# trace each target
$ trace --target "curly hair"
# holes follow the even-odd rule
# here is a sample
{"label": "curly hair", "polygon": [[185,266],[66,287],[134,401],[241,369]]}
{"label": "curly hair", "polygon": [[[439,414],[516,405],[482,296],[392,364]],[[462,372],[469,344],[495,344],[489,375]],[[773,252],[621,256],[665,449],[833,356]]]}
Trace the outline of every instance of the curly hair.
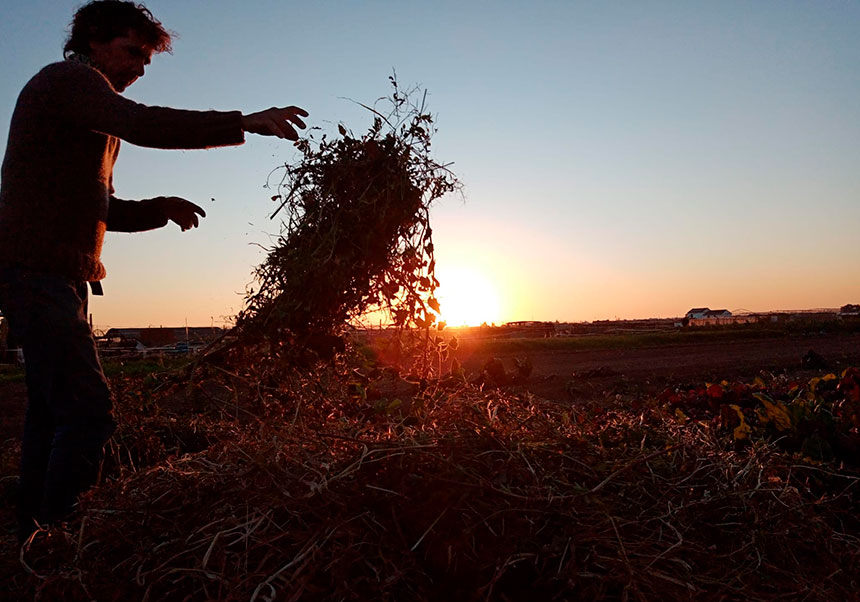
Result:
{"label": "curly hair", "polygon": [[155,53],[171,52],[172,33],[167,31],[144,5],[125,0],[93,0],[77,10],[70,25],[70,34],[64,46],[64,54],[76,53],[87,54],[90,50],[90,42],[106,42],[125,35],[129,30],[133,30],[145,40],[153,49]]}

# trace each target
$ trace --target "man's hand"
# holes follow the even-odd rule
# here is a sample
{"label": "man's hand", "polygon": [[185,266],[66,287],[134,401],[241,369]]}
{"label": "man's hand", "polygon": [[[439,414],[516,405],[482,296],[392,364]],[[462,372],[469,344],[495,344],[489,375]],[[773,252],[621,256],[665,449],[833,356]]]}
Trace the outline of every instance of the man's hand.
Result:
{"label": "man's hand", "polygon": [[299,107],[292,106],[283,108],[272,108],[252,114],[242,116],[242,127],[247,132],[268,136],[275,136],[294,141],[298,140],[298,134],[293,124],[303,130],[306,126],[299,116],[307,117],[308,113]]}
{"label": "man's hand", "polygon": [[189,201],[179,197],[157,197],[152,199],[159,207],[165,217],[169,220],[179,225],[182,231],[198,226],[199,222],[198,216],[205,217],[205,211],[199,206]]}

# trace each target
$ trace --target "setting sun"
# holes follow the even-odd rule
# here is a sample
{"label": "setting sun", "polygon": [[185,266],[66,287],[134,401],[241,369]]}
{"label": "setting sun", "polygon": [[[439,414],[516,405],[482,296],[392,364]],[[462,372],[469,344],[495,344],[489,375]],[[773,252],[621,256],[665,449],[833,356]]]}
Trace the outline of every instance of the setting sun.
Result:
{"label": "setting sun", "polygon": [[444,270],[440,268],[436,273],[441,285],[437,290],[437,297],[440,303],[441,319],[451,326],[476,326],[485,322],[489,324],[500,321],[500,300],[498,291],[492,282],[482,273],[474,269],[463,267],[455,267]]}

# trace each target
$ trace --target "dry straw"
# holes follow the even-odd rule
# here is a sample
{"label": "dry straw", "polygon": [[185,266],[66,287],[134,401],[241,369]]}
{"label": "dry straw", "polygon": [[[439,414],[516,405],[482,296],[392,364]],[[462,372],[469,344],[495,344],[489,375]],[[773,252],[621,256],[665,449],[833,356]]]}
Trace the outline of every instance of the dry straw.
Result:
{"label": "dry straw", "polygon": [[352,399],[344,387],[320,374],[272,387],[259,386],[259,367],[249,367],[244,373],[211,375],[190,390],[184,385],[161,389],[149,399],[150,419],[166,426],[205,420],[222,425],[207,450],[182,454],[181,428],[164,448],[180,447],[94,491],[84,503],[85,525],[76,532],[75,553],[62,572],[43,575],[37,584],[45,599],[84,600],[527,600],[849,600],[856,594],[860,564],[859,475],[849,469],[802,460],[764,442],[737,448],[730,434],[704,421],[682,423],[656,403],[634,412],[602,403],[570,407],[523,394],[479,390],[464,384],[451,388],[428,388],[394,410]]}

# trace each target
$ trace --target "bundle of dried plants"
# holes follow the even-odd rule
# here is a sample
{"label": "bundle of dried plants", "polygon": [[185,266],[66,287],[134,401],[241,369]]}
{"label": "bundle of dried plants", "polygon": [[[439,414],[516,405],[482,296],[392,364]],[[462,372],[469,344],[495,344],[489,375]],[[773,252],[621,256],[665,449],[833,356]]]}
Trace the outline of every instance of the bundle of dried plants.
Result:
{"label": "bundle of dried plants", "polygon": [[437,285],[429,208],[434,201],[460,187],[448,165],[437,162],[430,155],[434,121],[426,106],[426,92],[401,90],[394,77],[389,78],[394,92],[371,107],[363,105],[374,117],[367,133],[357,136],[340,124],[338,137],[305,138],[296,143],[302,158],[296,165],[284,164],[274,200],[280,203],[272,218],[285,211],[282,231],[263,264],[256,269],[256,286],[249,291],[246,306],[237,319],[238,332],[247,339],[279,341],[340,334],[348,323],[373,310],[387,311],[395,325],[424,327],[433,323],[438,305],[432,294]]}

